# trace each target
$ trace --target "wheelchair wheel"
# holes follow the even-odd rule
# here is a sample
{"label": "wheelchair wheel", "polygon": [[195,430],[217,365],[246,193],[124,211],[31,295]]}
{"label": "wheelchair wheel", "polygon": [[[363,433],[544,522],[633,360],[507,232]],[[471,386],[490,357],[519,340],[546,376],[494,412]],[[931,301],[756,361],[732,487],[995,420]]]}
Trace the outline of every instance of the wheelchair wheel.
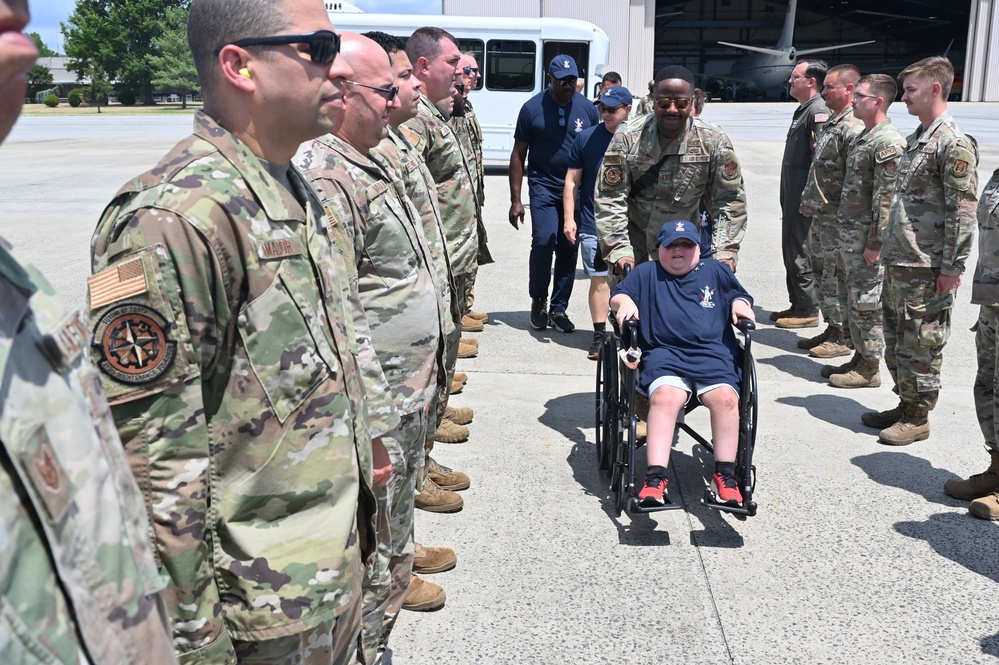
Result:
{"label": "wheelchair wheel", "polygon": [[753,462],[758,418],[758,403],[757,380],[755,364],[750,361],[747,371],[744,371],[743,390],[740,407],[741,416],[736,474],[741,484],[740,490],[743,494],[744,506],[749,510],[751,515],[756,513],[756,504],[752,499],[752,495],[755,488],[756,472]]}
{"label": "wheelchair wheel", "polygon": [[617,347],[615,338],[606,335],[602,349],[598,371],[599,376],[598,381],[602,381],[602,399],[602,404],[598,406],[598,412],[602,406],[602,426],[598,432],[598,463],[601,471],[608,473],[614,460],[615,437],[618,429],[617,421],[619,417],[618,396]]}

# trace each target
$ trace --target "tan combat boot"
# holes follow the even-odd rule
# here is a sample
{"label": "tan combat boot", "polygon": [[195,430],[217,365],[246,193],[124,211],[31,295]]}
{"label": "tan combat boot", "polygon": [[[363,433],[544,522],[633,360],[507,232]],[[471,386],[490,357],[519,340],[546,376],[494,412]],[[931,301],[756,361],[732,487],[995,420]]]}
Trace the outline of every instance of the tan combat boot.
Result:
{"label": "tan combat boot", "polygon": [[453,444],[466,442],[470,435],[470,430],[466,427],[452,422],[445,417],[436,431],[434,438],[437,442]]}
{"label": "tan combat boot", "polygon": [[770,320],[775,322],[779,319],[784,318],[790,315],[793,311],[793,307],[785,310],[771,312],[769,316]]}
{"label": "tan combat boot", "polygon": [[428,458],[427,471],[427,477],[443,490],[456,491],[467,489],[470,485],[470,477],[465,473],[460,471],[456,471],[437,462],[432,458]]}
{"label": "tan combat boot", "polygon": [[444,513],[457,512],[463,508],[463,498],[454,492],[442,489],[432,480],[428,477],[425,481],[421,493],[415,497],[415,507],[429,512]]}
{"label": "tan combat boot", "polygon": [[413,611],[430,611],[438,609],[446,603],[446,594],[440,585],[425,581],[416,575],[412,575],[410,585],[401,609]]}
{"label": "tan combat boot", "polygon": [[448,547],[427,547],[415,542],[415,553],[412,567],[413,573],[430,574],[443,572],[455,568],[457,559],[454,550]]}
{"label": "tan combat boot", "polygon": [[466,316],[473,319],[480,321],[483,323],[487,323],[489,319],[488,313],[482,312],[469,311]]}
{"label": "tan combat boot", "polygon": [[899,405],[888,410],[884,411],[872,411],[866,412],[861,415],[861,420],[863,424],[869,427],[877,429],[883,429],[892,425],[899,421],[902,416],[902,402],[900,401]]}
{"label": "tan combat boot", "polygon": [[469,344],[468,344],[463,340],[459,342],[459,346],[457,358],[464,359],[476,357],[478,353],[478,346]]}
{"label": "tan combat boot", "polygon": [[461,372],[455,372],[453,377],[454,381],[458,381],[463,384],[467,383],[468,379],[468,374]]}
{"label": "tan combat boot", "polygon": [[828,339],[809,350],[809,356],[825,359],[850,355],[852,349],[848,346],[844,331],[842,327],[837,325],[829,325],[831,331]]}
{"label": "tan combat boot", "polygon": [[986,471],[971,476],[967,479],[951,479],[945,482],[944,487],[945,493],[952,497],[963,500],[972,500],[982,498],[999,490],[999,452],[987,449],[991,457],[991,464]]}
{"label": "tan combat boot", "polygon": [[460,394],[463,390],[465,384],[456,380],[451,382],[448,394],[453,395]]}
{"label": "tan combat boot", "polygon": [[831,324],[826,327],[824,331],[818,335],[808,338],[798,340],[797,344],[797,348],[804,350],[808,350],[821,344],[828,340],[831,334],[833,326]]}
{"label": "tan combat boot", "polygon": [[472,409],[467,407],[458,407],[458,408],[447,406],[443,417],[458,425],[466,425],[472,422],[474,417],[474,413]]}
{"label": "tan combat boot", "polygon": [[902,402],[902,411],[901,418],[894,424],[882,430],[879,435],[879,441],[885,444],[895,446],[909,445],[914,442],[924,440],[929,437],[930,427],[928,420],[928,409]]}
{"label": "tan combat boot", "polygon": [[480,332],[484,330],[484,323],[480,320],[472,318],[468,315],[464,315],[461,320],[462,326],[462,332]]}
{"label": "tan combat boot", "polygon": [[788,329],[792,329],[811,328],[818,327],[819,323],[819,319],[818,315],[812,316],[798,316],[793,314],[777,319],[775,324],[777,328]]}
{"label": "tan combat boot", "polygon": [[829,384],[838,388],[849,388],[878,387],[881,385],[880,368],[880,360],[875,360],[861,359],[851,371],[844,373],[837,373],[832,375],[829,380]]}
{"label": "tan combat boot", "polygon": [[855,351],[853,356],[847,363],[838,366],[830,365],[823,365],[820,371],[821,376],[825,378],[829,378],[834,375],[846,373],[852,370],[858,363],[862,357],[860,353]]}
{"label": "tan combat boot", "polygon": [[459,344],[464,344],[472,346],[477,349],[479,346],[479,339],[472,337],[461,337],[459,340]]}
{"label": "tan combat boot", "polygon": [[969,509],[972,514],[980,518],[990,520],[999,520],[999,492],[993,492],[983,497],[975,499],[970,503]]}

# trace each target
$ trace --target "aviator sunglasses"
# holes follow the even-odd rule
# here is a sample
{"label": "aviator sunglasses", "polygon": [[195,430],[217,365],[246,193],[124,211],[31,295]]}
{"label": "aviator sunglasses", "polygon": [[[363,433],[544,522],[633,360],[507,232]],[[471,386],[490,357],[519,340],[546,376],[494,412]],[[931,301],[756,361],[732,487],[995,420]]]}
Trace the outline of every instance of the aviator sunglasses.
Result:
{"label": "aviator sunglasses", "polygon": [[675,105],[678,111],[686,109],[690,102],[689,98],[679,97],[674,98],[666,96],[661,97],[655,97],[655,103],[659,108],[664,110],[669,109],[671,105]]}
{"label": "aviator sunglasses", "polygon": [[[227,44],[240,47],[301,44],[307,44],[311,61],[317,64],[327,65],[332,64],[340,50],[341,39],[339,34],[326,30],[322,30],[310,33],[282,35],[238,40]],[[214,50],[214,55],[218,56],[223,47]]]}
{"label": "aviator sunglasses", "polygon": [[345,83],[370,89],[376,91],[385,95],[387,102],[391,102],[397,95],[400,89],[400,86],[392,86],[388,88],[384,88],[348,80],[345,80]]}

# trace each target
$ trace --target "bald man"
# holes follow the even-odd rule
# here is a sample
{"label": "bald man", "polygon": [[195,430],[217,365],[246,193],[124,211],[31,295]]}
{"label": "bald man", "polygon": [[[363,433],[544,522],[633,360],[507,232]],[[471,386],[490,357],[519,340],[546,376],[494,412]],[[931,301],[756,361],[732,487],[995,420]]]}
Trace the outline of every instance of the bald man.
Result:
{"label": "bald man", "polygon": [[443,347],[444,317],[448,315],[419,213],[408,199],[404,185],[388,166],[369,152],[387,136],[390,114],[401,105],[387,53],[379,44],[363,36],[347,33],[342,36],[341,55],[355,74],[345,84],[345,112],[331,133],[303,146],[296,160],[320,195],[334,235],[353,259],[363,311],[376,354],[402,422],[383,436],[394,469],[389,483],[375,492],[378,503],[378,551],[368,563],[363,586],[362,645],[363,663],[374,664],[387,645],[389,632],[408,590],[414,552],[413,519],[417,478],[425,464],[424,442],[436,421],[435,394],[444,389]]}

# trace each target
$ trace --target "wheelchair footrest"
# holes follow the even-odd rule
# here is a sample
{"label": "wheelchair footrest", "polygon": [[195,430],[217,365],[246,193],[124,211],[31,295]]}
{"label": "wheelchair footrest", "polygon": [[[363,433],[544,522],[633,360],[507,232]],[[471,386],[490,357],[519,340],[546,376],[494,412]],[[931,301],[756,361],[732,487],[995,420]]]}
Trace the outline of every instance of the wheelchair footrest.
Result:
{"label": "wheelchair footrest", "polygon": [[728,503],[723,503],[718,501],[716,495],[712,492],[710,488],[705,488],[705,492],[703,502],[708,508],[725,512],[749,516],[755,516],[757,513],[758,504],[752,500],[746,501],[742,504]]}
{"label": "wheelchair footrest", "polygon": [[671,502],[667,496],[665,505],[643,506],[637,497],[631,497],[628,508],[630,513],[650,513],[671,510],[678,510],[683,508],[681,504]]}

